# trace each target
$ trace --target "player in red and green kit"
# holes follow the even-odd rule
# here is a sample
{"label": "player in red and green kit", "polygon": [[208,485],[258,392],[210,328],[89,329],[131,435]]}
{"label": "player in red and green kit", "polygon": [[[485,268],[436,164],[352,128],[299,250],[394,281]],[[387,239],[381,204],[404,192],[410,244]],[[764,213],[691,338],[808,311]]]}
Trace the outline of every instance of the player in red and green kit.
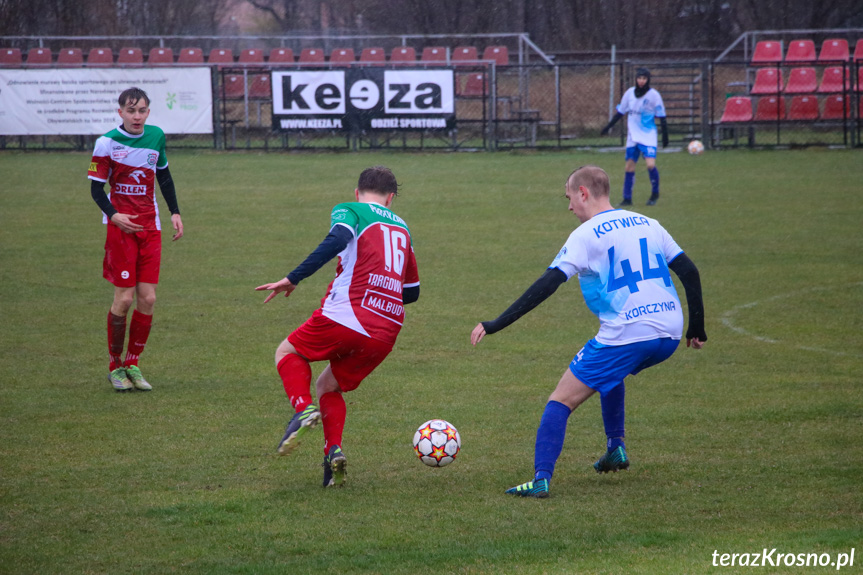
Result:
{"label": "player in red and green kit", "polygon": [[[170,210],[175,241],[183,236],[183,225],[177,204],[175,188],[165,153],[165,135],[159,127],[144,125],[150,111],[148,94],[138,88],[129,88],[121,93],[118,100],[122,125],[99,138],[96,142],[88,173],[91,184],[91,195],[103,213],[103,223],[108,224],[102,276],[114,285],[114,296],[107,320],[109,355],[109,380],[116,391],[140,390],[147,391],[153,389],[141,373],[138,362],[150,332],[160,268],[161,248],[161,226],[155,194],[156,181]],[[125,358],[121,359],[126,331],[127,314],[134,300],[136,304],[129,328],[128,346]],[[107,181],[110,185],[110,196],[105,196],[104,185]]]}
{"label": "player in red and green kit", "polygon": [[[392,349],[404,320],[404,305],[414,302],[419,298],[419,278],[409,229],[404,221],[389,208],[398,191],[397,179],[388,168],[379,166],[363,170],[354,193],[356,202],[338,204],[332,209],[330,232],[320,245],[295,269],[280,281],[259,286],[255,290],[272,290],[263,303],[270,302],[279,292],[289,296],[300,281],[311,275],[333,258],[339,256],[336,275],[322,300],[322,306],[301,326],[289,335],[277,349],[275,358],[278,372],[295,412],[279,445],[279,454],[286,455],[296,447],[305,432],[322,421],[324,431],[324,487],[344,484],[346,470],[346,459],[341,447],[346,414],[343,392],[352,391],[382,362]],[[330,361],[315,383],[319,406],[312,403],[310,361]]]}

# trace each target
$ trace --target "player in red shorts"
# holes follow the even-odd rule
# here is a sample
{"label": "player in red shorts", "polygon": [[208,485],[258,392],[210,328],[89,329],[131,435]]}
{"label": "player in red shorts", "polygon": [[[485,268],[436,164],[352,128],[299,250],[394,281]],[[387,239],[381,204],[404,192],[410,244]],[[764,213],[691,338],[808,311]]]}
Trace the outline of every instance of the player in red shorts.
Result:
{"label": "player in red shorts", "polygon": [[[409,230],[405,222],[389,209],[398,189],[396,178],[388,168],[379,166],[363,170],[355,192],[356,202],[338,204],[332,209],[330,233],[306,260],[280,281],[259,286],[255,290],[272,290],[263,303],[270,302],[279,292],[289,296],[300,281],[310,276],[335,256],[339,258],[335,277],[322,300],[322,306],[301,326],[289,335],[277,349],[275,358],[278,372],[295,412],[279,445],[278,452],[285,456],[296,447],[304,433],[322,421],[324,432],[324,487],[344,485],[347,462],[341,448],[346,412],[343,392],[352,391],[378,366],[391,351],[404,321],[404,306],[419,298],[419,278]],[[320,407],[312,403],[310,361],[330,361],[316,381],[316,392]]]}
{"label": "player in red shorts", "polygon": [[[129,88],[121,93],[118,100],[122,125],[99,138],[96,142],[87,177],[91,180],[91,195],[103,213],[103,223],[108,224],[102,275],[114,285],[114,296],[107,320],[109,356],[109,381],[118,392],[136,389],[147,391],[153,389],[141,374],[137,363],[150,333],[161,259],[161,226],[155,194],[156,181],[170,210],[175,242],[183,236],[183,226],[177,202],[175,189],[165,153],[165,134],[159,127],[144,125],[150,111],[148,94],[138,88]],[[136,304],[129,328],[128,346],[125,359],[121,359],[126,330],[126,317],[134,300]],[[105,196],[104,183],[110,182],[110,196]]]}

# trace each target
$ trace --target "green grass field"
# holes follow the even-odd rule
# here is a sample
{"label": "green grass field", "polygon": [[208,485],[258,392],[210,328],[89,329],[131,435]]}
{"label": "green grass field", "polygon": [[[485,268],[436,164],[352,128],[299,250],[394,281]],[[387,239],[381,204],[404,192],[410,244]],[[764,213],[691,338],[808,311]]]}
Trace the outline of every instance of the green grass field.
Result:
{"label": "green grass field", "polygon": [[[20,574],[121,573],[149,574],[420,573],[508,574],[631,573],[806,573],[836,571],[836,566],[714,567],[714,553],[828,553],[832,559],[856,549],[853,573],[863,564],[863,187],[863,150],[808,150],[660,155],[663,195],[658,206],[644,208],[650,187],[642,165],[636,179],[636,209],[661,220],[702,271],[709,341],[703,351],[680,349],[669,361],[628,380],[627,444],[633,464],[628,472],[599,477],[591,467],[606,442],[596,397],[573,413],[549,500],[522,500],[503,495],[505,489],[532,477],[534,434],[547,397],[575,352],[598,328],[573,281],[510,328],[471,348],[468,335],[479,320],[493,319],[544,271],[577,222],[563,197],[563,180],[578,165],[594,162],[610,172],[615,200],[622,184],[623,153],[425,154],[271,154],[169,153],[187,236],[173,244],[166,239],[153,332],[140,364],[155,391],[117,395],[108,384],[105,322],[113,288],[101,278],[104,232],[85,177],[90,154],[0,153],[0,572]],[[331,205],[350,199],[361,168],[380,163],[391,166],[404,187],[393,208],[410,223],[422,279],[422,298],[407,309],[407,322],[391,358],[350,395],[344,448],[349,460],[348,484],[338,491],[320,488],[323,435],[320,430],[288,459],[274,453],[291,411],[272,362],[276,345],[315,310],[335,267],[331,263],[292,294],[265,305],[254,287],[284,276],[325,237]],[[410,449],[415,426],[435,416],[457,426],[464,442],[458,461],[443,469],[425,468]]]}

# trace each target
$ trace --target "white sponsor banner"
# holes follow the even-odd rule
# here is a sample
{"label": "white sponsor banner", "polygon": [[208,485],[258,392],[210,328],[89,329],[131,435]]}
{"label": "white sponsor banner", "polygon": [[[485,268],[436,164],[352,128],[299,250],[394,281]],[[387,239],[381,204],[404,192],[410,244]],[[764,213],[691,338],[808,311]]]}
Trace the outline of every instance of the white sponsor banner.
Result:
{"label": "white sponsor banner", "polygon": [[101,135],[120,125],[118,98],[121,91],[134,86],[142,89],[149,95],[151,112],[147,122],[163,129],[166,134],[213,134],[211,77],[209,67],[184,68],[90,69],[0,70],[0,135]]}
{"label": "white sponsor banner", "polygon": [[316,115],[324,114],[328,115],[335,114],[341,115],[345,113],[345,71],[297,71],[293,72],[273,72],[273,113],[277,115],[283,114]]}
{"label": "white sponsor banner", "polygon": [[384,73],[385,99],[385,113],[390,114],[451,114],[455,112],[454,94],[454,78],[451,70],[432,71],[428,70],[414,71],[388,70]]}
{"label": "white sponsor banner", "polygon": [[278,130],[338,130],[357,131],[403,129],[410,130],[453,129],[455,121],[454,76],[453,69],[429,70],[390,70],[376,67],[341,70],[272,71],[273,103],[273,129]]}

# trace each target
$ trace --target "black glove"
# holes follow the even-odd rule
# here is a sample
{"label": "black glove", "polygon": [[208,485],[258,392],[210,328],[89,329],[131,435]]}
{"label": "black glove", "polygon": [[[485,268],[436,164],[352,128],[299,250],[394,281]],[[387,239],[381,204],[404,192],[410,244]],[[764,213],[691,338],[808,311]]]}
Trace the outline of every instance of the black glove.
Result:
{"label": "black glove", "polygon": [[662,139],[662,147],[665,148],[667,147],[669,143],[669,139],[667,133],[663,132]]}
{"label": "black glove", "polygon": [[665,117],[660,118],[662,135],[662,147],[665,148],[667,147],[669,142],[667,122]]}
{"label": "black glove", "polygon": [[624,116],[618,112],[615,115],[601,131],[599,135],[604,136],[609,133],[611,128]]}

